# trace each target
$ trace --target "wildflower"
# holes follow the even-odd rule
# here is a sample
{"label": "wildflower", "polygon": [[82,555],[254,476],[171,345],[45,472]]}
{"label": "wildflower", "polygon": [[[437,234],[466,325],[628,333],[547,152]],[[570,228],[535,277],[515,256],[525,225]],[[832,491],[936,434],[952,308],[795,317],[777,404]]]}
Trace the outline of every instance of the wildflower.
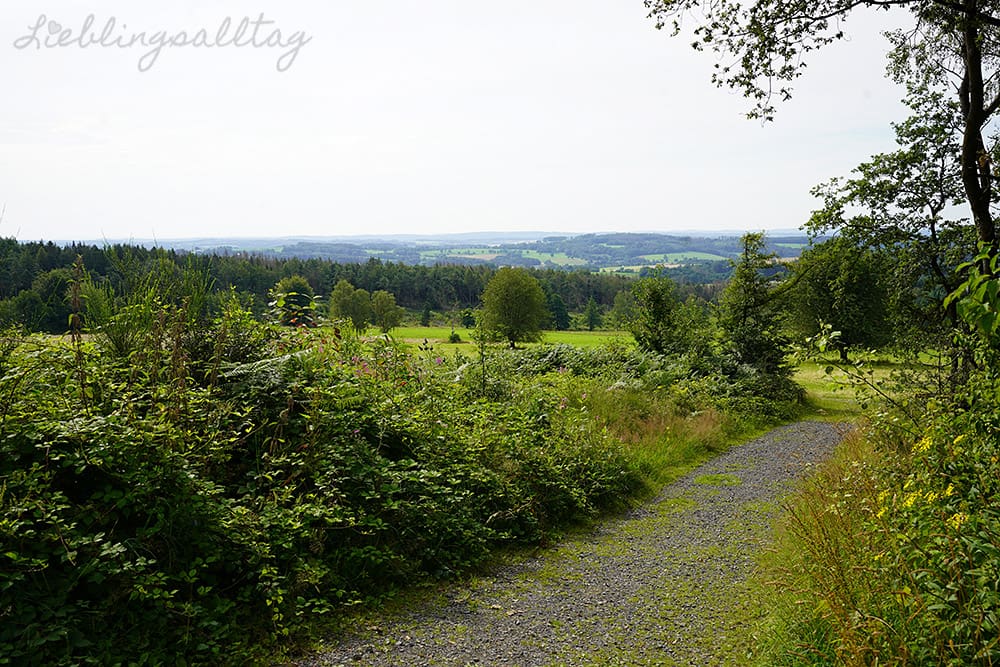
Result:
{"label": "wildflower", "polygon": [[932,442],[929,436],[925,436],[913,446],[913,451],[916,453],[923,453],[929,450],[932,444]]}
{"label": "wildflower", "polygon": [[947,520],[947,524],[953,529],[957,531],[968,521],[968,514],[964,513],[956,513]]}
{"label": "wildflower", "polygon": [[879,509],[876,513],[876,517],[880,518],[884,517],[888,509],[888,502],[892,494],[887,490],[883,490],[878,495],[876,503]]}

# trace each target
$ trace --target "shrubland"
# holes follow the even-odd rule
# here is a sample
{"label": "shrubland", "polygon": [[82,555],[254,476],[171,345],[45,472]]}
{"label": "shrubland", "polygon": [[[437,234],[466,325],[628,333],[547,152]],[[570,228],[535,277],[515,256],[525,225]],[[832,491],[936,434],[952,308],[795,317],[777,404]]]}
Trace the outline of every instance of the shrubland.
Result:
{"label": "shrubland", "polygon": [[[329,630],[353,608],[377,606],[406,585],[468,573],[500,550],[543,544],[569,528],[626,505],[678,470],[792,408],[795,392],[768,399],[757,396],[762,375],[733,363],[729,376],[698,359],[645,352],[624,344],[591,348],[548,346],[511,350],[482,341],[468,354],[443,355],[428,345],[415,350],[385,337],[362,339],[349,327],[282,326],[258,321],[235,293],[213,310],[200,274],[150,273],[126,292],[90,283],[79,265],[71,286],[72,332],[64,339],[6,330],[0,344],[0,664],[226,664],[265,661],[276,652],[306,641],[319,626]],[[287,323],[280,296],[274,300],[275,321]]]}

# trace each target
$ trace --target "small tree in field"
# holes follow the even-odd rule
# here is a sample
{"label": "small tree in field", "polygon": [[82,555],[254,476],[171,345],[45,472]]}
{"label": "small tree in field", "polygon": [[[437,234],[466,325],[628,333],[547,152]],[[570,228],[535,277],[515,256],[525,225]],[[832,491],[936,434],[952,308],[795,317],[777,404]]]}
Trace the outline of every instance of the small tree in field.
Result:
{"label": "small tree in field", "polygon": [[372,304],[370,295],[366,290],[356,289],[349,281],[342,279],[335,286],[330,298],[330,312],[332,317],[341,319],[349,320],[357,333],[362,333],[372,320]]}
{"label": "small tree in field", "polygon": [[541,336],[541,326],[548,316],[545,295],[538,281],[524,269],[504,267],[497,272],[487,285],[482,296],[482,317],[480,323],[483,330],[495,333],[498,337],[508,341],[511,348],[517,347],[515,343],[537,341]]}
{"label": "small tree in field", "polygon": [[405,312],[404,309],[398,306],[394,295],[384,290],[377,290],[371,296],[371,306],[374,323],[380,329],[382,333],[387,333],[392,329],[399,326],[401,324]]}

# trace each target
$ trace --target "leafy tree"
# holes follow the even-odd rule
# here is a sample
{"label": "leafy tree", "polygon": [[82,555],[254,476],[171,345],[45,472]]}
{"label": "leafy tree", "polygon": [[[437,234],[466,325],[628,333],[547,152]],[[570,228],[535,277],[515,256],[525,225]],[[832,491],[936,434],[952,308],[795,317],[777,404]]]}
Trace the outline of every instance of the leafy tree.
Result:
{"label": "leafy tree", "polygon": [[384,290],[377,290],[371,296],[371,307],[374,323],[383,333],[387,333],[392,329],[399,326],[402,322],[405,310],[396,304],[396,300],[394,295]]}
{"label": "leafy tree", "polygon": [[718,318],[726,350],[737,364],[752,367],[765,375],[788,376],[790,372],[785,360],[789,343],[782,330],[781,292],[774,285],[776,255],[764,252],[764,234],[751,232],[742,237],[743,251],[734,263],[733,276],[720,297]]}
{"label": "leafy tree", "polygon": [[593,331],[602,326],[603,320],[601,310],[595,299],[592,296],[588,301],[587,305],[584,311],[584,318],[589,331]]}
{"label": "leafy tree", "polygon": [[372,320],[372,298],[366,290],[354,287],[349,281],[342,279],[335,285],[330,298],[330,312],[332,317],[350,321],[352,326],[356,333],[360,333],[364,331]]}
{"label": "leafy tree", "polygon": [[23,291],[14,299],[20,323],[32,330],[40,329],[52,333],[63,333],[68,330],[68,319],[71,311],[67,299],[72,273],[68,268],[50,270],[36,276],[29,290]]}
{"label": "leafy tree", "polygon": [[[943,296],[956,288],[958,281],[954,276],[954,267],[975,251],[975,236],[966,221],[945,217],[950,207],[960,202],[962,189],[957,158],[960,152],[959,139],[954,133],[958,111],[939,95],[930,94],[924,89],[917,89],[908,98],[915,115],[894,127],[899,150],[877,155],[854,169],[855,177],[845,180],[837,178],[815,189],[814,194],[823,198],[824,206],[813,214],[807,226],[814,233],[839,232],[857,241],[893,254],[898,258],[892,268],[901,292],[913,292],[913,286],[920,286],[920,293],[912,295],[917,299],[934,301],[936,319],[941,320],[946,314],[940,307]],[[952,327],[959,321],[953,308],[947,314]],[[926,309],[916,307],[920,319],[929,314]]]}
{"label": "leafy tree", "polygon": [[957,175],[979,239],[995,250],[996,240],[993,207],[995,200],[993,157],[985,139],[994,129],[1000,107],[997,84],[1000,73],[1000,4],[983,0],[816,0],[808,3],[779,0],[755,0],[748,3],[732,0],[705,3],[700,0],[645,0],[659,29],[671,23],[676,35],[688,16],[696,21],[694,48],[714,50],[726,64],[718,64],[712,80],[718,85],[736,89],[755,102],[749,116],[772,119],[775,111],[774,98],[787,99],[792,95],[791,84],[806,68],[808,53],[846,37],[842,22],[857,8],[908,8],[916,28],[907,27],[891,33],[890,73],[929,100],[940,100],[943,109],[957,109],[958,168],[951,173]]}
{"label": "leafy tree", "polygon": [[892,330],[889,318],[888,266],[885,256],[844,237],[837,237],[804,252],[794,266],[795,283],[790,295],[790,318],[794,327],[804,337],[818,335],[822,324],[827,324],[840,333],[836,342],[842,361],[848,361],[848,349],[857,346],[877,347],[890,342]]}
{"label": "leafy tree", "polygon": [[484,331],[494,333],[500,338],[509,342],[511,348],[517,347],[515,343],[537,341],[541,336],[541,327],[548,315],[544,293],[539,283],[527,270],[517,268],[506,267],[499,269],[487,285],[482,296],[483,309],[480,324]]}

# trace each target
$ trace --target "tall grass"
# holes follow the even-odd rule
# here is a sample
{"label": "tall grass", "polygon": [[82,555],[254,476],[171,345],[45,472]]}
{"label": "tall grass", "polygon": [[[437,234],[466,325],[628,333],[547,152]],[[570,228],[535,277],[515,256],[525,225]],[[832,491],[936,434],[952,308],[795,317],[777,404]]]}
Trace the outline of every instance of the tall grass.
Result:
{"label": "tall grass", "polygon": [[956,400],[957,411],[927,402],[916,435],[911,425],[893,424],[893,411],[875,411],[883,422],[849,436],[835,458],[806,484],[788,504],[775,550],[764,559],[760,596],[769,613],[757,635],[767,638],[757,664],[784,666],[827,665],[1000,665],[1000,445],[997,441],[1000,383],[985,366]]}

